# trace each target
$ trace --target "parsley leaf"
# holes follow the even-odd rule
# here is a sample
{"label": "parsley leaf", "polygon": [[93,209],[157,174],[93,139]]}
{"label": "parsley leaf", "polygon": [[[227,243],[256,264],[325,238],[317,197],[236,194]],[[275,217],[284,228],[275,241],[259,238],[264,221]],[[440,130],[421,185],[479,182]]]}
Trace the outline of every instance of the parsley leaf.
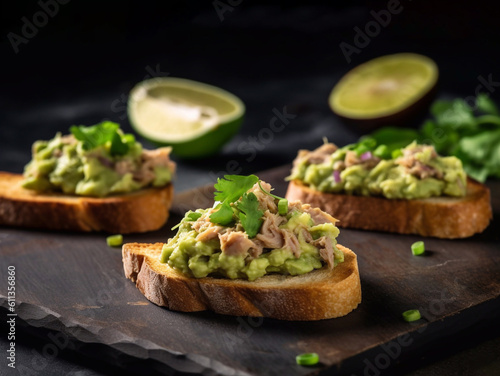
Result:
{"label": "parsley leaf", "polygon": [[476,104],[478,109],[483,112],[487,114],[500,116],[500,112],[497,106],[491,99],[488,94],[482,93],[481,93],[477,96],[476,100]]}
{"label": "parsley leaf", "polygon": [[214,197],[216,201],[220,201],[221,203],[218,210],[210,215],[210,221],[213,223],[226,226],[233,221],[233,210],[230,204],[236,201],[254,185],[260,179],[254,175],[245,176],[237,175],[225,175],[224,179],[218,178],[217,182],[214,186],[216,190]]}
{"label": "parsley leaf", "polygon": [[218,210],[210,215],[210,221],[215,224],[220,224],[218,225],[226,226],[230,224],[233,220],[233,215],[234,213],[232,208],[229,202],[225,202],[220,205]]}
{"label": "parsley leaf", "polygon": [[461,160],[467,174],[478,181],[483,182],[489,177],[500,177],[500,111],[492,99],[486,94],[480,93],[476,98],[475,106],[470,106],[464,99],[444,100],[437,100],[432,105],[430,111],[433,118],[424,122],[420,129],[416,130],[404,128],[386,127],[380,129],[369,135],[380,144],[386,144],[389,150],[407,145],[415,140],[420,143],[433,145],[439,154],[455,156]]}
{"label": "parsley leaf", "polygon": [[215,196],[215,200],[223,202],[231,203],[236,201],[256,183],[260,180],[258,177],[254,175],[245,176],[239,175],[225,175],[223,179],[218,178],[218,182],[214,186],[216,189]]}
{"label": "parsley leaf", "polygon": [[123,155],[127,153],[129,149],[129,143],[130,137],[124,137],[119,131],[119,124],[109,121],[105,121],[92,126],[74,126],[70,127],[70,131],[76,139],[82,142],[83,149],[88,151],[108,143],[110,145],[109,150],[111,155]]}
{"label": "parsley leaf", "polygon": [[240,211],[239,218],[243,227],[249,238],[254,238],[259,231],[263,221],[262,217],[263,213],[259,208],[259,201],[254,193],[250,192],[251,193],[245,193],[237,204],[237,207]]}

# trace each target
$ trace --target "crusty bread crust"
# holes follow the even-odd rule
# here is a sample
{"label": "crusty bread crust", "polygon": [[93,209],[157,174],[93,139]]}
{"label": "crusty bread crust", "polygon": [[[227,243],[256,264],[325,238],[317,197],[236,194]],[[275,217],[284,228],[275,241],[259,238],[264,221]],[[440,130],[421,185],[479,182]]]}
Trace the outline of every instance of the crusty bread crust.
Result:
{"label": "crusty bread crust", "polygon": [[147,244],[129,243],[123,245],[122,252],[125,276],[133,281],[146,298],[155,304],[166,307],[171,310],[189,312],[209,310],[222,314],[241,316],[268,317],[285,320],[297,320],[304,321],[325,319],[343,316],[355,309],[361,301],[361,287],[356,255],[350,250],[340,245],[338,246],[344,253],[345,261],[331,270],[326,267],[312,272],[297,276],[268,275],[253,281],[205,277],[200,279],[187,277],[159,260],[163,243]]}
{"label": "crusty bread crust", "polygon": [[80,231],[103,231],[111,233],[135,233],[156,230],[165,224],[168,218],[173,195],[173,184],[160,188],[150,188],[137,191],[132,193],[101,198],[82,197],[55,193],[40,193],[22,188],[21,184],[23,179],[22,175],[3,172],[0,172],[0,225],[4,225],[55,230]]}
{"label": "crusty bread crust", "polygon": [[467,195],[461,198],[445,197],[436,197],[424,199],[407,200],[325,193],[312,189],[298,180],[289,181],[286,197],[289,201],[298,200],[315,206],[332,215],[340,221],[335,224],[340,227],[400,233],[401,234],[418,234],[424,236],[443,238],[465,238],[481,232],[487,227],[492,217],[492,212],[490,200],[490,191],[486,186],[471,179],[467,180]]}

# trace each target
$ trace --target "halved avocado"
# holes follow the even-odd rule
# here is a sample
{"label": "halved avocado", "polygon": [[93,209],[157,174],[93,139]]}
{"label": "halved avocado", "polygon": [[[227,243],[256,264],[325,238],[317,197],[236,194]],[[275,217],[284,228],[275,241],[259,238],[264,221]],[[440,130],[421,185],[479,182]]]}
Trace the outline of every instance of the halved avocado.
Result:
{"label": "halved avocado", "polygon": [[356,67],[343,76],[333,89],[329,97],[329,104],[333,112],[349,124],[363,130],[371,130],[384,126],[403,126],[410,125],[417,116],[427,109],[434,96],[438,80],[438,68],[435,62],[426,56],[412,53],[399,53],[375,58]]}

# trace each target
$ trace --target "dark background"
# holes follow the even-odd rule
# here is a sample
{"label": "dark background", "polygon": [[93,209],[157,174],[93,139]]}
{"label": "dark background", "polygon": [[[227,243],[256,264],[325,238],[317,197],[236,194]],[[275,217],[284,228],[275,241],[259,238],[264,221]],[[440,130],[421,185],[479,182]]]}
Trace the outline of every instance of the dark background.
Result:
{"label": "dark background", "polygon": [[[362,30],[375,18],[372,13],[387,10],[388,2],[355,1],[332,5],[327,2],[287,2],[287,6],[271,1],[222,0],[219,14],[213,1],[134,2],[127,1],[99,3],[73,0],[61,5],[46,21],[36,14],[43,10],[39,2],[3,2],[2,25],[0,105],[0,169],[20,172],[30,157],[28,150],[34,140],[50,138],[58,131],[66,132],[71,124],[94,124],[104,119],[120,122],[126,130],[130,130],[125,108],[128,92],[138,82],[151,76],[168,76],[188,78],[219,86],[239,96],[246,105],[246,116],[240,133],[224,149],[220,156],[197,162],[180,162],[177,190],[213,181],[214,177],[228,171],[227,161],[236,160],[241,173],[248,173],[291,162],[298,148],[313,148],[321,144],[324,136],[339,145],[354,141],[360,135],[339,121],[328,108],[327,99],[332,88],[341,76],[358,64],[377,56],[399,52],[418,52],[433,58],[440,68],[439,96],[467,97],[474,94],[480,76],[499,80],[497,59],[500,36],[497,25],[500,7],[484,1],[464,2],[432,2],[400,1],[401,13],[391,15],[390,21],[357,53],[352,54],[348,63],[339,45],[344,42],[354,46],[355,26]],[[285,106],[288,113],[296,115],[284,131],[252,148],[256,153],[237,151],[240,146],[269,125],[274,109],[282,111]],[[10,32],[22,36],[26,19],[32,23],[34,18],[42,23],[36,34],[14,48],[8,37]],[[498,92],[491,92],[493,99],[498,99]]]}
{"label": "dark background", "polygon": [[[223,150],[219,156],[199,161],[178,161],[177,192],[209,182],[228,171],[226,162],[234,160],[242,173],[252,173],[291,162],[299,148],[313,148],[321,144],[323,136],[340,145],[356,140],[360,133],[343,123],[333,115],[327,104],[328,95],[340,77],[355,66],[376,56],[400,52],[414,52],[426,55],[435,60],[441,70],[437,97],[467,97],[475,94],[479,76],[500,81],[499,60],[500,32],[498,28],[499,3],[483,1],[401,1],[402,12],[392,15],[390,22],[357,53],[352,54],[349,64],[338,45],[343,42],[353,45],[357,27],[363,30],[375,13],[387,9],[387,1],[351,1],[333,5],[326,1],[288,2],[284,5],[274,1],[220,1],[228,7],[220,16],[212,1],[183,1],[157,2],[119,1],[103,3],[73,0],[59,7],[26,43],[19,44],[17,54],[8,36],[11,32],[23,37],[23,25],[43,9],[38,1],[3,2],[1,11],[0,88],[0,170],[20,172],[30,158],[30,145],[37,139],[49,139],[58,131],[66,132],[71,124],[94,124],[104,119],[120,122],[126,131],[131,131],[125,109],[128,92],[138,81],[154,76],[183,77],[216,85],[236,94],[246,104],[246,115],[241,131]],[[269,142],[261,142],[255,155],[238,151],[240,146],[269,126],[275,108],[282,112],[284,107],[295,118]],[[60,363],[60,374],[76,369],[78,374],[91,375],[84,365],[74,366],[71,359]],[[500,83],[489,94],[499,103]],[[498,341],[485,346],[493,353],[498,350]],[[28,338],[22,355],[29,357],[30,342]],[[471,352],[469,359],[477,358],[477,353]],[[475,337],[471,345],[482,342]]]}

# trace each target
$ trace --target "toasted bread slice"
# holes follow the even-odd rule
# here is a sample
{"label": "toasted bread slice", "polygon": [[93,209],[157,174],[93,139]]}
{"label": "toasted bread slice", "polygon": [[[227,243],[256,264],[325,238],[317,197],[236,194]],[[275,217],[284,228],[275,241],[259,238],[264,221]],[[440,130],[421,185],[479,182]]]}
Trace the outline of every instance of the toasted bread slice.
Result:
{"label": "toasted bread slice", "polygon": [[131,279],[148,300],[160,306],[164,306],[171,310],[189,312],[209,310],[222,314],[241,316],[268,317],[285,320],[318,320],[344,316],[356,308],[361,301],[361,287],[356,255],[347,248],[337,245],[344,253],[345,260],[332,270],[326,267],[299,276],[267,275],[253,281],[206,277],[197,279],[188,277],[165,264],[159,261],[163,243],[148,244],[128,243],[123,246],[122,250],[124,271],[127,278]]}
{"label": "toasted bread slice", "polygon": [[443,238],[465,238],[481,232],[487,227],[492,217],[492,212],[490,200],[490,191],[486,186],[468,178],[466,196],[458,198],[450,197],[435,197],[424,199],[408,200],[326,193],[315,190],[307,186],[298,180],[290,181],[286,195],[287,200],[298,200],[317,207],[334,216],[340,221],[335,224],[339,227],[390,232],[405,234],[418,234],[424,236]]}
{"label": "toasted bread slice", "polygon": [[102,231],[121,234],[151,231],[159,228],[164,225],[168,218],[173,195],[173,184],[160,188],[149,188],[131,193],[100,198],[84,197],[54,193],[38,193],[34,191],[25,189],[21,185],[24,176],[18,174],[0,172],[0,225],[5,225],[34,228],[57,230],[80,231]]}

